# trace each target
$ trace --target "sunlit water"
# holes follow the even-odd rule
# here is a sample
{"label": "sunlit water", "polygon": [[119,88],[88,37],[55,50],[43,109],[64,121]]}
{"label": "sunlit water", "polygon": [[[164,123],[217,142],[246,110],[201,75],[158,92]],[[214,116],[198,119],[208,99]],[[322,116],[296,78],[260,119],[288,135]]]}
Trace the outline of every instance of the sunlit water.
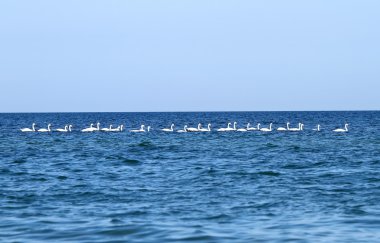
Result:
{"label": "sunlit water", "polygon": [[[380,236],[380,112],[244,112],[238,113],[74,113],[40,114],[0,114],[0,241],[65,241],[102,242],[113,241],[146,242],[190,241],[209,242],[296,241],[377,241]],[[226,122],[237,121],[240,128],[249,122],[254,126],[258,121],[265,127],[272,121],[275,127],[284,126],[288,120],[294,128],[299,121],[305,123],[305,132],[280,132],[262,133],[258,132],[202,133],[163,133],[158,130],[176,123],[175,129],[181,129],[187,124],[195,128],[199,122],[205,125],[212,123],[214,129],[226,126]],[[150,125],[153,129],[150,133],[136,134],[128,132],[83,134],[79,130],[99,121],[104,126],[124,124],[128,129],[139,128],[140,124]],[[74,132],[65,134],[57,133],[20,133],[19,128],[30,127],[34,121],[41,128],[52,122],[53,129],[69,124],[74,124]],[[332,128],[343,127],[345,122],[349,123],[349,132],[342,134],[332,133]],[[319,123],[322,128],[321,132],[311,131]]]}

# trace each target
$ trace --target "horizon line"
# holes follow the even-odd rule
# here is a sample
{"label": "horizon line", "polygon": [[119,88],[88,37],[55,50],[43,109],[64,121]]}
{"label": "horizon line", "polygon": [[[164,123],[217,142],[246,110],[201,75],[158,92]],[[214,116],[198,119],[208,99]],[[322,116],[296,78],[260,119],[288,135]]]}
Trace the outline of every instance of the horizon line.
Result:
{"label": "horizon line", "polygon": [[215,110],[217,111],[35,111],[27,112],[23,111],[9,112],[1,112],[0,110],[0,114],[39,114],[48,113],[52,114],[57,113],[207,113],[236,112],[236,113],[243,112],[376,112],[380,111],[380,109],[364,109],[362,110],[243,110],[225,111],[219,110],[221,111]]}

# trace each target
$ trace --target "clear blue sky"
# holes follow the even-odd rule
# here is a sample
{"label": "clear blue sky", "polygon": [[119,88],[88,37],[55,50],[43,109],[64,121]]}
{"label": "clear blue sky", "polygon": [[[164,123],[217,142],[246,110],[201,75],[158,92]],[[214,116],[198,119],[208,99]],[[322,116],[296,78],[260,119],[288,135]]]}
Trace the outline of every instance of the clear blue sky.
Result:
{"label": "clear blue sky", "polygon": [[197,111],[268,110],[327,110],[380,109],[380,0],[319,0],[315,1],[295,0],[274,0],[264,1],[242,0],[166,0],[136,1],[118,0],[64,0],[59,1],[43,0],[1,0],[0,7],[0,112],[91,111]]}

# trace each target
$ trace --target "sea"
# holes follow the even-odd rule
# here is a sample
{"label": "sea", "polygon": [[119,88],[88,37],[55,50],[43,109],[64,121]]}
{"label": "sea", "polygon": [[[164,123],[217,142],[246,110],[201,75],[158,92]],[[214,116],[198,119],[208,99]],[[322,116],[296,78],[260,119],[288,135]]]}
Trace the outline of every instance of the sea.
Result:
{"label": "sea", "polygon": [[[220,112],[118,113],[0,113],[0,242],[380,242],[380,111],[323,111],[317,112]],[[254,128],[258,122],[265,128],[272,122],[274,130],[270,132],[217,132],[218,129],[236,121],[238,128],[245,127],[248,121]],[[42,133],[38,132],[22,133],[19,128],[30,127],[36,122],[36,128],[46,128],[50,122],[53,130],[72,123],[73,131],[66,133],[52,132]],[[191,133],[161,132],[161,128],[169,128],[173,122],[175,131],[186,125],[196,128],[199,122],[205,127],[210,123],[212,132]],[[124,125],[124,132],[100,132],[84,133],[80,130],[98,122],[102,127]],[[302,132],[278,132],[276,128],[285,126],[288,121],[291,127],[297,127],[299,122],[305,124]],[[141,124],[152,127],[150,132],[130,133],[130,129],[139,129]],[[343,127],[348,122],[348,132],[337,133],[331,130]],[[320,131],[313,131],[318,123],[321,127]]]}

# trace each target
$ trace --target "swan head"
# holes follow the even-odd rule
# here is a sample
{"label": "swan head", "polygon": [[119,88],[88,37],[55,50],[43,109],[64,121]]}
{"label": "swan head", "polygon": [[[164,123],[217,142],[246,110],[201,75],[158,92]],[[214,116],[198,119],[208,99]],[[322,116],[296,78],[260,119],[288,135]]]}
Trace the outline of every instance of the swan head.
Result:
{"label": "swan head", "polygon": [[51,124],[48,124],[48,127],[51,127]]}
{"label": "swan head", "polygon": [[236,121],[232,124],[237,125],[237,122]]}
{"label": "swan head", "polygon": [[186,124],[184,127],[184,130],[186,130],[188,126]]}
{"label": "swan head", "polygon": [[32,126],[35,126],[37,124],[33,123],[32,122]]}
{"label": "swan head", "polygon": [[231,125],[230,121],[228,124],[228,127],[232,126]]}
{"label": "swan head", "polygon": [[144,129],[145,127],[145,125],[141,125],[141,129]]}
{"label": "swan head", "polygon": [[122,131],[124,126],[122,124],[120,127],[120,131]]}

